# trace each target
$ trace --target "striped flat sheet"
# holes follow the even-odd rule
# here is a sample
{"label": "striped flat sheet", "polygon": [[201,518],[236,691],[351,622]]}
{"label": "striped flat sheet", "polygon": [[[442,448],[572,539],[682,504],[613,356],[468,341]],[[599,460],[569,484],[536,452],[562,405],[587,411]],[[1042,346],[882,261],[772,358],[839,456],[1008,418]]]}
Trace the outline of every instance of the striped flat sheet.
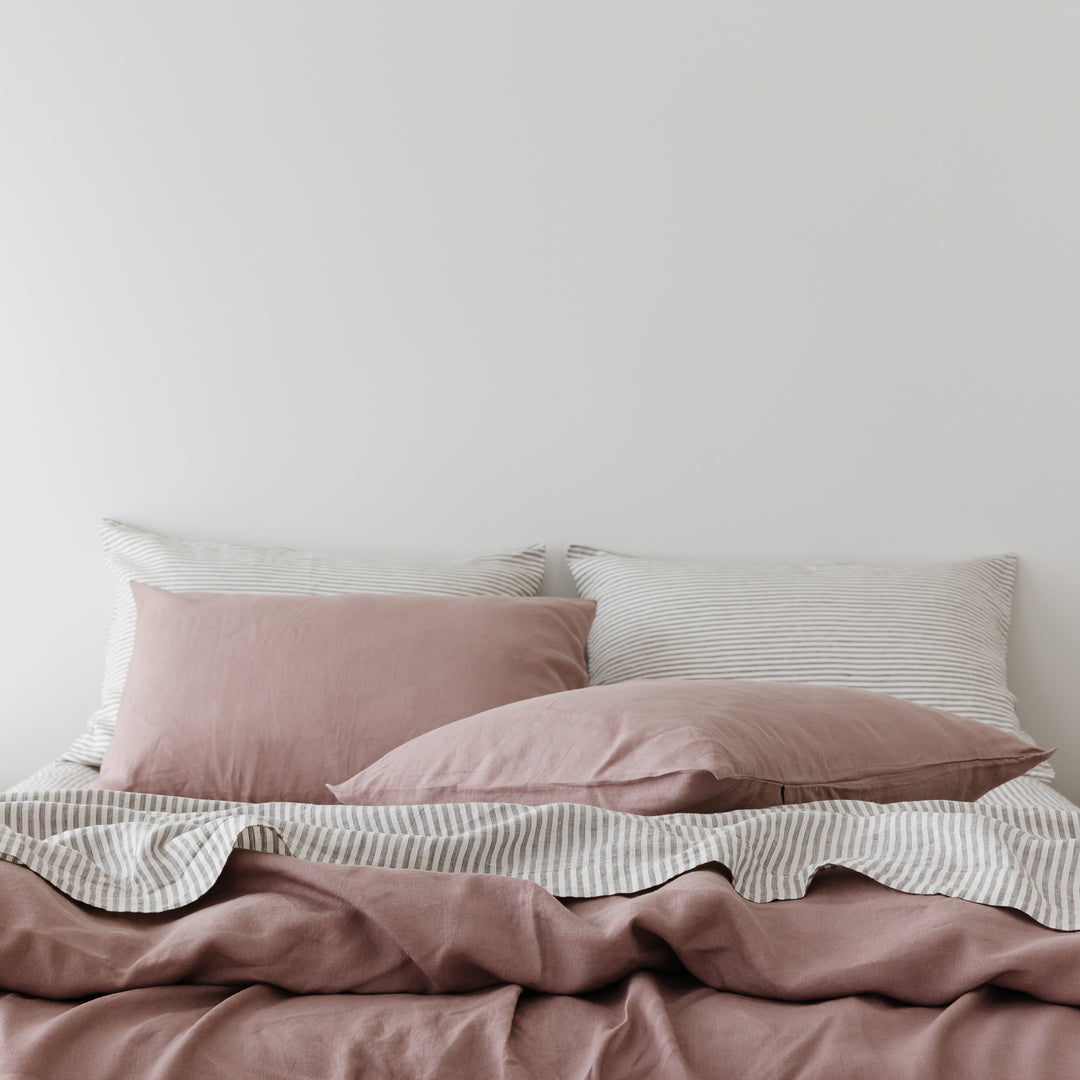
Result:
{"label": "striped flat sheet", "polygon": [[7,789],[7,793],[30,792],[48,792],[62,790],[86,789],[100,777],[100,771],[97,767],[73,762],[60,757],[39,769],[29,776]]}
{"label": "striped flat sheet", "polygon": [[996,787],[977,800],[979,804],[1024,807],[1043,807],[1080,812],[1080,807],[1054,788],[1049,783],[1026,774]]}
{"label": "striped flat sheet", "polygon": [[730,871],[735,890],[755,903],[802,897],[818,868],[844,866],[900,891],[951,896],[1024,912],[1045,926],[1066,931],[1080,928],[1080,813],[1070,809],[948,802],[884,804],[837,801],[708,815],[677,815],[649,818],[567,803],[535,807],[495,804],[364,807],[226,803],[104,791],[59,791],[0,795],[0,858],[24,865],[78,901],[110,911],[163,912],[193,902],[213,885],[234,848],[282,854],[318,862],[443,872],[500,874],[529,880],[559,897],[588,897],[632,893],[654,887],[692,869],[717,862]]}

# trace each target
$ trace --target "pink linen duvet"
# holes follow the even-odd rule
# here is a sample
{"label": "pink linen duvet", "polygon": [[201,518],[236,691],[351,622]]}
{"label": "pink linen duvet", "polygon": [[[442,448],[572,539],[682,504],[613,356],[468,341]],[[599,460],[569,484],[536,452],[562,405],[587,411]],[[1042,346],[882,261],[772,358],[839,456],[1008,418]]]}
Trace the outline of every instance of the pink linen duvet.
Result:
{"label": "pink linen duvet", "polygon": [[227,804],[101,792],[0,796],[0,1078],[121,1078],[553,1078],[992,1078],[1076,1076],[1080,1055],[1080,945],[1076,863],[1080,816],[1065,810],[988,807],[959,803],[824,803],[713,815],[646,818],[577,806],[380,808]]}

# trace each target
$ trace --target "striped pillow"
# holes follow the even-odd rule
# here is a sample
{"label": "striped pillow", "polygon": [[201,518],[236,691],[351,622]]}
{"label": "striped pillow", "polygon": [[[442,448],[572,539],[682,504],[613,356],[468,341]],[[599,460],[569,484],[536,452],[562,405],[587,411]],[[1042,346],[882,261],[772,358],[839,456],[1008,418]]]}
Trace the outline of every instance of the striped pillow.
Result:
{"label": "striped pillow", "polygon": [[349,593],[422,594],[449,596],[532,596],[538,593],[544,572],[545,550],[542,545],[468,560],[380,559],[288,549],[175,539],[111,520],[103,520],[100,529],[106,560],[119,581],[107,646],[101,705],[90,719],[88,729],[63,756],[62,760],[98,766],[112,738],[133,647],[136,615],[130,584],[133,580],[171,591],[295,595],[328,595]]}
{"label": "striped pillow", "polygon": [[[1006,648],[1017,557],[1008,555],[937,564],[769,563],[726,561],[679,561],[627,557],[575,544],[568,551],[569,566],[581,596],[599,602],[587,649],[591,685],[645,678],[718,678],[771,680],[846,686],[884,693],[983,722],[1034,742],[1020,727],[1006,679]],[[1051,779],[1054,770],[1044,762],[1028,775]]]}

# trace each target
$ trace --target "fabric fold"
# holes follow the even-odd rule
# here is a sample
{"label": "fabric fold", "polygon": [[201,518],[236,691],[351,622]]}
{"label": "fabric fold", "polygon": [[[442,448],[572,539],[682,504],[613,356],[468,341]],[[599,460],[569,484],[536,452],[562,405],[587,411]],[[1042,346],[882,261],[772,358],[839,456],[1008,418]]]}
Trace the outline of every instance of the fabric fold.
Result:
{"label": "fabric fold", "polygon": [[314,862],[450,873],[491,874],[532,881],[557,897],[593,897],[641,892],[710,863],[726,867],[739,894],[757,903],[801,897],[822,867],[843,866],[897,890],[919,894],[940,894],[1021,911],[1045,926],[1063,930],[1080,929],[1080,814],[1066,810],[938,802],[888,804],[836,801],[716,814],[643,817],[580,805],[444,804],[396,807],[339,807],[302,804],[238,804],[100,791],[0,796],[0,857],[27,867],[76,900],[104,910],[162,912],[192,903],[213,887],[233,849],[286,854]]}

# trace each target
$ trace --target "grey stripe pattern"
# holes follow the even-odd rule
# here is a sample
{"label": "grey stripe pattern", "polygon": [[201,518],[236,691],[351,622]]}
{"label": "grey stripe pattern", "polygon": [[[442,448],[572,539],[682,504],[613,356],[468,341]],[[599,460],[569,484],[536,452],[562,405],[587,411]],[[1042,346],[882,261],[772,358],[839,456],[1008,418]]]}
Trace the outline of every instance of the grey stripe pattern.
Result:
{"label": "grey stripe pattern", "polygon": [[98,768],[61,759],[56,759],[7,789],[7,793],[31,792],[86,789],[99,778],[100,772]]}
{"label": "grey stripe pattern", "polygon": [[541,545],[468,560],[383,559],[277,548],[186,540],[168,537],[107,519],[99,528],[107,562],[117,577],[118,586],[106,653],[101,705],[91,717],[87,730],[63,756],[66,761],[99,766],[115,729],[115,722],[134,643],[136,612],[129,585],[134,580],[176,592],[250,593],[284,595],[329,595],[345,593],[418,593],[449,596],[530,596],[538,594],[545,567],[545,548]]}
{"label": "grey stripe pattern", "polygon": [[[581,596],[598,601],[597,613],[588,641],[590,682],[599,685],[640,678],[739,678],[839,685],[886,693],[986,723],[1034,742],[1020,727],[1006,679],[1006,649],[1016,565],[1013,555],[932,564],[780,563],[638,559],[575,544],[567,551],[570,568]],[[1031,774],[1043,779],[1054,776],[1051,766],[1043,762]]]}
{"label": "grey stripe pattern", "polygon": [[1006,782],[991,790],[977,800],[978,804],[987,805],[1023,807],[1043,807],[1058,810],[1080,811],[1078,806],[1043,780],[1032,778],[1030,773]]}
{"label": "grey stripe pattern", "polygon": [[1061,809],[940,802],[893,804],[835,801],[699,816],[642,817],[569,803],[530,807],[507,804],[461,804],[396,807],[354,807],[293,804],[235,804],[103,791],[0,795],[0,857],[26,866],[76,900],[110,911],[162,912],[192,902],[211,888],[233,848],[283,854],[322,863],[503,875],[526,879],[563,898],[632,893],[656,886],[694,868],[717,862],[730,870],[736,890],[755,903],[803,896],[816,869],[830,865],[848,867],[900,891],[956,896],[976,902],[1018,909],[1050,928],[1080,930],[1080,813]]}

